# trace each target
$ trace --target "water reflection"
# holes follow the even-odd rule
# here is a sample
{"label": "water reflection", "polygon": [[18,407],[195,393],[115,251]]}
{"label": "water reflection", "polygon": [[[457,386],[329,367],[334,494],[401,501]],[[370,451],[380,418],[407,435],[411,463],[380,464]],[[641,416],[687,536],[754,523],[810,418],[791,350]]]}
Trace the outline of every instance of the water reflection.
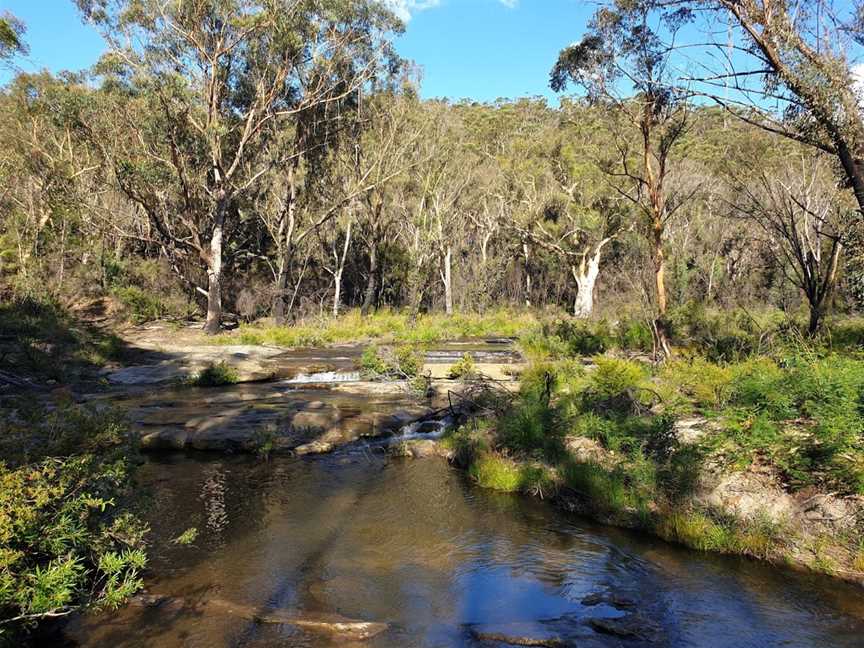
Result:
{"label": "water reflection", "polygon": [[[347,644],[285,623],[258,623],[254,617],[275,610],[312,614],[325,613],[388,624],[388,629],[362,646],[491,646],[477,639],[486,632],[535,637],[560,637],[580,646],[862,646],[864,607],[861,591],[826,579],[807,576],[746,561],[699,554],[565,515],[538,501],[478,490],[440,460],[389,460],[377,454],[344,454],[311,460],[275,459],[265,463],[248,458],[192,459],[180,456],[151,461],[141,473],[154,494],[149,516],[155,533],[150,593],[169,595],[175,603],[154,608],[131,607],[113,615],[89,618],[70,627],[70,634],[84,646],[311,646]],[[644,630],[639,637],[624,638],[597,632],[590,619],[616,619],[636,615]],[[167,542],[191,525],[201,532],[195,547],[178,547]]]}

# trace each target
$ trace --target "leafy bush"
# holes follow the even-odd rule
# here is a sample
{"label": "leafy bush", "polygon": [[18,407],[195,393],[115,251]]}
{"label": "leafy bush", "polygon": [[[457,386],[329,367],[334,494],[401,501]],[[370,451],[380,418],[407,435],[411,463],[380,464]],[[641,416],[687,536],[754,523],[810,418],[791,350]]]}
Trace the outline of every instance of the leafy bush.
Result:
{"label": "leafy bush", "polygon": [[239,380],[239,375],[236,369],[231,366],[224,361],[209,365],[194,375],[187,379],[186,384],[199,387],[215,387],[236,384]]}
{"label": "leafy bush", "polygon": [[413,345],[404,344],[398,346],[394,349],[390,347],[380,347],[376,345],[368,345],[364,350],[361,356],[360,363],[361,370],[368,378],[414,378],[419,374],[424,362],[424,355],[422,351]]}
{"label": "leafy bush", "polygon": [[395,363],[398,370],[403,376],[410,378],[417,376],[422,368],[425,359],[423,352],[413,345],[404,344],[396,347],[395,352]]}
{"label": "leafy bush", "polygon": [[700,358],[696,358],[689,360],[681,360],[668,362],[663,368],[661,378],[697,407],[705,409],[722,407],[728,402],[732,394],[733,371],[727,366],[722,366]]}
{"label": "leafy bush", "polygon": [[465,380],[473,378],[475,373],[475,364],[473,358],[469,353],[465,353],[460,359],[449,368],[448,374],[448,378],[455,380],[456,379],[460,379]]}
{"label": "leafy bush", "polygon": [[141,586],[140,574],[145,565],[144,540],[146,526],[125,509],[131,494],[131,475],[136,454],[130,437],[115,415],[70,405],[46,416],[37,409],[17,411],[0,421],[3,461],[0,465],[0,619],[6,628],[18,633],[47,616],[63,615],[77,608],[118,606]]}
{"label": "leafy bush", "polygon": [[609,514],[619,514],[634,510],[638,504],[633,491],[627,486],[625,474],[621,471],[608,469],[596,463],[590,462],[581,463],[575,462],[567,462],[561,469],[564,485],[581,496],[591,508],[600,513]]}
{"label": "leafy bush", "polygon": [[137,286],[132,285],[113,289],[114,296],[125,306],[129,309],[132,321],[139,324],[158,319],[164,317],[168,312],[166,307],[158,296],[144,290]]}
{"label": "leafy bush", "polygon": [[654,345],[654,338],[650,327],[644,321],[637,319],[628,319],[620,322],[616,328],[616,340],[619,347],[626,350],[648,352],[653,351]]}
{"label": "leafy bush", "polygon": [[791,485],[800,487],[816,483],[828,483],[843,491],[864,493],[864,421],[861,410],[864,387],[864,361],[829,356],[824,358],[804,357],[790,358],[782,364],[767,358],[753,360],[731,368],[733,379],[729,403],[724,411],[725,433],[711,442],[740,464],[748,464],[756,455],[770,460],[784,472]]}
{"label": "leafy bush", "polygon": [[380,355],[378,345],[369,345],[364,348],[360,361],[360,365],[363,372],[372,378],[386,374],[388,370],[388,365]]}
{"label": "leafy bush", "polygon": [[589,387],[592,392],[602,397],[614,398],[639,387],[645,377],[645,370],[635,362],[600,356],[596,356],[594,360],[597,369],[589,375]]}

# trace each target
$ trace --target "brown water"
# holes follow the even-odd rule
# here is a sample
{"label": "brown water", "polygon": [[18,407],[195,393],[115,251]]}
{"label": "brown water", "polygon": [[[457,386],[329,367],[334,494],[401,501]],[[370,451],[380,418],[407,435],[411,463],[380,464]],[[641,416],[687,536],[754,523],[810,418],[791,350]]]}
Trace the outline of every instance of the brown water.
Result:
{"label": "brown water", "polygon": [[[406,647],[497,646],[476,638],[484,632],[531,637],[556,637],[572,646],[857,647],[864,645],[864,592],[838,582],[743,560],[699,554],[562,513],[542,501],[480,490],[442,461],[389,459],[371,446],[355,446],[334,455],[309,459],[276,458],[266,462],[247,457],[163,455],[142,466],[142,484],[152,492],[148,516],[154,531],[147,590],[182,602],[153,608],[133,607],[71,625],[69,635],[83,646],[347,646]],[[387,630],[367,641],[353,643],[271,620],[325,614],[387,624]],[[590,619],[620,617],[633,614],[645,633],[642,638],[623,638],[594,631]],[[194,547],[174,546],[168,541],[193,525],[200,531]],[[594,594],[632,601],[632,609],[605,603],[589,606],[581,601]],[[255,615],[271,619],[269,623],[256,622]],[[217,607],[199,604],[219,600]]]}

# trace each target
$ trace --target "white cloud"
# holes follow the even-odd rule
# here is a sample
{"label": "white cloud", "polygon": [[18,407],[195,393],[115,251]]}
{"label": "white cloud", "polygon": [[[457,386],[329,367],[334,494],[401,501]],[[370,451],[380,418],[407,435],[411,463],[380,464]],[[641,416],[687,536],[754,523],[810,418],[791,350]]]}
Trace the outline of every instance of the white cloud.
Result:
{"label": "white cloud", "polygon": [[[441,5],[442,0],[382,0],[398,17],[404,21],[409,21],[414,13],[437,7]],[[500,4],[510,9],[516,8],[519,4],[519,0],[497,0]]]}
{"label": "white cloud", "polygon": [[401,19],[406,22],[410,20],[413,13],[436,7],[440,5],[440,0],[384,0],[384,3]]}

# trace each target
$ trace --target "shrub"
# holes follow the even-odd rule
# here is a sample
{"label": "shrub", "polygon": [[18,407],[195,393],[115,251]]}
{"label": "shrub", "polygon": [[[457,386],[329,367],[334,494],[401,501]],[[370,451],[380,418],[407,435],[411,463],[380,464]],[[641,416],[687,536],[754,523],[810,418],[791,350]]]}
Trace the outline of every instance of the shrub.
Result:
{"label": "shrub", "polygon": [[398,371],[405,377],[412,378],[417,376],[423,366],[424,360],[424,356],[423,352],[413,345],[404,344],[396,347],[395,352],[395,360]]}
{"label": "shrub", "polygon": [[571,462],[566,462],[561,471],[564,484],[582,497],[591,508],[600,513],[609,514],[620,514],[629,512],[637,507],[638,502],[633,493],[627,486],[624,474],[617,470],[609,470],[594,462]]}
{"label": "shrub", "polygon": [[616,330],[616,340],[619,347],[627,350],[647,352],[653,351],[654,347],[654,338],[650,327],[644,321],[637,319],[628,319],[619,323]]}
{"label": "shrub", "polygon": [[482,453],[470,466],[469,473],[474,480],[482,487],[505,492],[514,492],[521,489],[523,482],[523,474],[520,466],[513,461],[492,453]]}
{"label": "shrub", "polygon": [[589,377],[589,387],[597,396],[613,398],[622,395],[639,387],[645,377],[645,373],[642,367],[635,362],[600,356],[593,358],[597,368]]}
{"label": "shrub", "polygon": [[[68,406],[49,415],[40,415],[39,410],[19,411],[14,419],[0,420],[3,462],[0,466],[0,614],[17,633],[48,616],[63,615],[77,608],[118,606],[141,586],[140,574],[145,565],[144,542],[147,527],[127,510],[135,452],[130,437],[112,413]],[[23,447],[19,440],[26,438],[33,442]]]}
{"label": "shrub", "polygon": [[125,306],[129,309],[132,321],[138,324],[162,318],[167,314],[167,309],[159,297],[142,289],[137,286],[132,285],[113,289],[114,296]]}
{"label": "shrub", "polygon": [[239,375],[236,369],[224,361],[209,365],[196,374],[191,377],[186,381],[188,385],[200,387],[214,387],[235,384],[239,381]]}
{"label": "shrub", "polygon": [[665,382],[672,385],[682,396],[700,408],[718,408],[724,406],[729,400],[732,394],[733,373],[730,368],[716,364],[700,358],[695,358],[688,361],[676,361],[668,362],[664,367],[661,376]]}
{"label": "shrub", "polygon": [[369,378],[382,378],[387,377],[412,379],[416,377],[419,373],[424,361],[424,356],[421,350],[412,345],[403,344],[393,349],[389,347],[379,347],[375,345],[370,345],[365,348],[360,360],[361,371]]}
{"label": "shrub", "polygon": [[475,364],[473,358],[469,353],[465,353],[459,360],[451,366],[448,372],[448,378],[452,380],[458,379],[467,380],[473,378],[475,374]]}

